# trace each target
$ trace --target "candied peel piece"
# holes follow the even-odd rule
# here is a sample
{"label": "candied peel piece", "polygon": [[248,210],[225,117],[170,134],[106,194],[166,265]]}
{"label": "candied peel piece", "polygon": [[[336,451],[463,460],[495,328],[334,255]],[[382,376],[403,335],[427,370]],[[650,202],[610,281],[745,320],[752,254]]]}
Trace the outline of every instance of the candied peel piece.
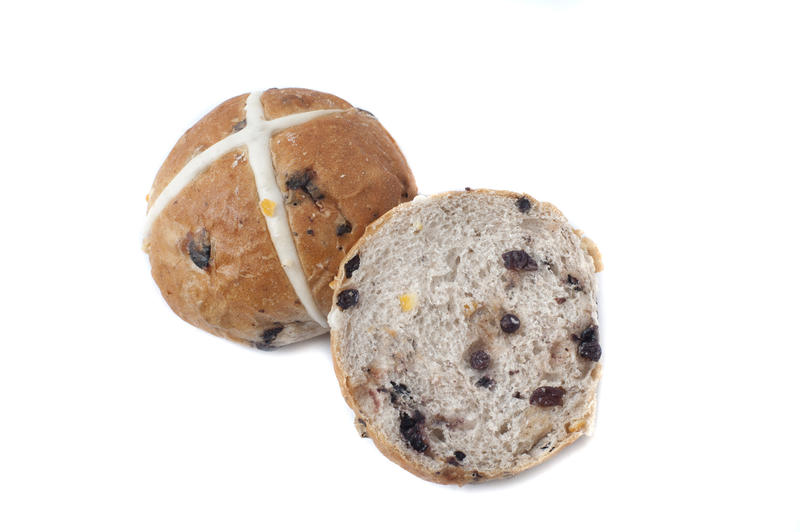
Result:
{"label": "candied peel piece", "polygon": [[399,296],[402,311],[407,312],[413,309],[417,304],[418,297],[416,293],[412,292],[408,292]]}
{"label": "candied peel piece", "polygon": [[566,429],[568,433],[573,433],[583,429],[586,425],[586,419],[577,419],[571,421],[566,425]]}
{"label": "candied peel piece", "polygon": [[274,216],[274,210],[276,205],[275,202],[265,198],[265,199],[261,200],[260,205],[263,214],[267,216]]}

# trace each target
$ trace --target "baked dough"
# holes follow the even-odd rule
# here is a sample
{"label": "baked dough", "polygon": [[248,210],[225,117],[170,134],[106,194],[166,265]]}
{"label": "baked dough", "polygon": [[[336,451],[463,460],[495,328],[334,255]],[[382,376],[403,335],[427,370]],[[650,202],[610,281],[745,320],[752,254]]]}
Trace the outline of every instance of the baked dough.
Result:
{"label": "baked dough", "polygon": [[303,89],[273,89],[232,98],[211,111],[183,135],[164,162],[147,197],[149,207],[143,246],[150,259],[153,276],[169,306],[185,321],[216,335],[264,349],[281,346],[327,332],[326,319],[332,295],[330,283],[345,253],[368,224],[399,203],[413,198],[417,192],[414,178],[398,146],[373,115],[329,94]]}
{"label": "baked dough", "polygon": [[347,255],[334,282],[334,305],[329,316],[334,367],[345,400],[354,411],[359,434],[370,437],[381,452],[408,471],[433,482],[461,484],[511,476],[546,460],[593,428],[596,390],[601,373],[595,272],[601,269],[598,247],[572,229],[558,208],[525,195],[499,191],[477,190],[437,195],[398,206],[371,225]]}

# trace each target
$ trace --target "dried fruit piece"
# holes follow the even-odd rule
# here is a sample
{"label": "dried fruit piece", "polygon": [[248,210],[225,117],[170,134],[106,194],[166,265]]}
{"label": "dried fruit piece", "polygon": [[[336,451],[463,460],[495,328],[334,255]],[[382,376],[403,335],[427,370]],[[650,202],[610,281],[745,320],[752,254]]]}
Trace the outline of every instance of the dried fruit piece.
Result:
{"label": "dried fruit piece", "polygon": [[417,302],[417,294],[412,292],[402,294],[399,298],[401,306],[401,310],[404,312],[407,312],[411,310],[416,306]]}
{"label": "dried fruit piece", "polygon": [[[407,386],[401,383],[395,383],[394,381],[390,381],[393,390],[390,392],[390,397],[391,403],[395,403],[399,395],[408,395],[410,394],[409,390]],[[387,391],[384,388],[383,391]]]}
{"label": "dried fruit piece", "polygon": [[566,391],[561,387],[542,386],[534,390],[530,399],[530,404],[534,404],[538,406],[545,407],[559,406],[563,405],[563,396],[565,395]]}
{"label": "dried fruit piece", "polygon": [[406,394],[410,393],[408,388],[405,384],[399,383],[395,383],[394,381],[390,381],[390,383],[393,389],[396,393],[402,394]]}
{"label": "dried fruit piece", "polygon": [[578,354],[582,357],[595,362],[601,358],[602,350],[599,341],[599,336],[598,327],[595,325],[591,325],[582,331],[578,338],[580,342],[578,349]]}
{"label": "dried fruit piece", "polygon": [[286,181],[286,186],[289,190],[293,190],[302,189],[310,182],[311,178],[316,176],[315,172],[311,169],[306,169],[298,172],[294,172]]}
{"label": "dried fruit piece", "polygon": [[573,433],[582,429],[586,426],[586,420],[582,419],[572,420],[566,425],[566,429],[568,433]]}
{"label": "dried fruit piece", "polygon": [[595,325],[590,325],[581,332],[579,338],[581,342],[596,342],[599,340],[598,327]]}
{"label": "dried fruit piece", "polygon": [[523,250],[512,250],[502,254],[502,257],[505,267],[510,270],[521,271],[534,271],[538,270],[538,266],[535,260],[529,256],[529,254]]}
{"label": "dried fruit piece", "polygon": [[[313,182],[309,182],[304,188],[305,192],[310,196],[313,201],[319,201],[325,197],[320,188]],[[316,176],[316,174],[313,175]]]}
{"label": "dried fruit piece", "polygon": [[187,235],[189,239],[187,247],[190,258],[195,265],[200,269],[207,270],[210,264],[211,256],[211,246],[209,237],[205,229],[201,229],[198,233],[190,233]]}
{"label": "dried fruit piece", "polygon": [[515,202],[517,207],[521,212],[526,213],[530,211],[531,205],[530,201],[527,198],[523,197],[519,197]]}
{"label": "dried fruit piece", "polygon": [[487,376],[482,376],[476,383],[477,386],[487,388],[491,387],[494,383],[493,379]]}
{"label": "dried fruit piece", "polygon": [[289,176],[286,182],[287,189],[292,190],[300,189],[310,196],[313,201],[317,201],[323,199],[324,195],[316,184],[312,180],[318,176],[312,168],[308,168],[301,171],[295,172]]}
{"label": "dried fruit piece", "polygon": [[484,370],[488,368],[491,360],[490,356],[487,352],[482,350],[479,350],[471,354],[470,360],[470,364],[473,369],[480,370]]}
{"label": "dried fruit piece", "polygon": [[339,293],[337,297],[337,305],[343,309],[347,309],[357,304],[359,299],[359,294],[358,290],[354,289],[347,289]]}
{"label": "dried fruit piece", "polygon": [[506,333],[511,333],[515,332],[519,329],[520,325],[520,320],[516,315],[510,314],[505,314],[500,321],[500,326],[502,331]]}
{"label": "dried fruit piece", "polygon": [[592,361],[597,361],[601,358],[602,352],[601,346],[596,342],[584,342],[580,344],[578,352],[581,357],[588,359]]}
{"label": "dried fruit piece", "polygon": [[360,255],[356,255],[345,263],[345,274],[348,279],[352,277],[353,272],[357,270],[360,266]]}
{"label": "dried fruit piece", "polygon": [[454,453],[455,458],[459,461],[463,461],[466,456],[466,455],[464,452],[456,450]]}
{"label": "dried fruit piece", "polygon": [[261,336],[262,340],[254,344],[255,347],[261,350],[268,350],[272,348],[271,344],[277,336],[284,328],[282,325],[278,325],[278,326],[268,329],[263,332]]}
{"label": "dried fruit piece", "polygon": [[336,235],[339,236],[352,232],[352,226],[349,221],[344,220],[346,221],[342,224],[339,224],[336,229]]}
{"label": "dried fruit piece", "polygon": [[422,430],[424,425],[425,417],[421,414],[419,410],[415,410],[412,416],[404,412],[400,412],[400,433],[403,438],[412,449],[420,453],[424,452],[428,449],[428,445],[425,440]]}
{"label": "dried fruit piece", "polygon": [[579,279],[576,278],[571,275],[568,275],[566,281],[568,285],[572,288],[577,291],[581,291],[583,290],[583,286]]}
{"label": "dried fruit piece", "polygon": [[270,200],[265,198],[260,202],[260,206],[262,213],[266,216],[272,217],[274,215],[274,211],[276,203]]}
{"label": "dried fruit piece", "polygon": [[560,305],[566,302],[566,298],[562,297],[558,297],[556,298],[555,299],[556,303]]}

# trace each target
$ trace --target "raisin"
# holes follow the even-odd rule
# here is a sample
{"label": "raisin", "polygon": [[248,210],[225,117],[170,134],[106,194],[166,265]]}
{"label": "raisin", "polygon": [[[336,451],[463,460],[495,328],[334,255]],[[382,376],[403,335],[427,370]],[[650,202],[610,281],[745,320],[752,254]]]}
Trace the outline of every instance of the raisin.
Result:
{"label": "raisin", "polygon": [[530,201],[524,197],[520,197],[515,201],[516,205],[520,212],[526,213],[530,211],[531,205]]}
{"label": "raisin", "polygon": [[528,255],[528,253],[523,250],[512,250],[502,254],[502,257],[505,267],[510,270],[521,271],[534,271],[538,270],[538,266],[535,260]]}
{"label": "raisin", "polygon": [[489,354],[482,350],[479,350],[471,354],[470,360],[470,364],[473,369],[480,370],[484,370],[488,368],[491,359]]}
{"label": "raisin", "polygon": [[406,394],[410,393],[408,388],[405,384],[399,383],[395,383],[394,381],[390,381],[391,386],[392,386],[394,391],[399,394]]}
{"label": "raisin", "polygon": [[577,291],[581,291],[583,290],[583,286],[581,282],[576,278],[571,275],[567,275],[567,284],[569,284],[573,289]]}
{"label": "raisin", "polygon": [[360,255],[356,255],[345,263],[345,274],[348,279],[352,277],[353,272],[357,270],[360,266]]}
{"label": "raisin", "polygon": [[560,305],[566,302],[566,298],[562,297],[557,297],[559,298],[555,298],[556,303]]}
{"label": "raisin", "polygon": [[292,173],[286,181],[286,187],[290,190],[294,190],[301,189],[312,198],[313,201],[317,201],[324,198],[324,195],[316,184],[311,181],[317,177],[316,173],[313,169],[309,168],[304,170]]}
{"label": "raisin", "polygon": [[425,418],[418,410],[414,410],[413,417],[404,412],[400,412],[400,434],[410,447],[417,452],[422,453],[428,449],[428,445],[425,440],[422,430],[424,424]]}
{"label": "raisin", "polygon": [[520,399],[524,399],[519,391],[517,391],[512,395],[513,398]]}
{"label": "raisin", "polygon": [[487,388],[491,387],[494,383],[494,382],[491,378],[487,376],[482,376],[476,383],[477,386]]}
{"label": "raisin", "polygon": [[284,328],[282,325],[278,325],[278,326],[268,329],[263,332],[261,336],[262,340],[254,344],[257,349],[264,350],[268,350],[272,348],[271,344],[277,336]]}
{"label": "raisin", "polygon": [[510,314],[505,314],[500,321],[500,326],[502,331],[506,333],[511,333],[515,332],[519,329],[520,325],[520,320],[516,315]]}
{"label": "raisin", "polygon": [[336,235],[339,236],[352,232],[352,227],[349,221],[345,221],[345,223],[338,225],[336,229]]}
{"label": "raisin", "polygon": [[352,307],[358,303],[359,298],[359,294],[358,290],[354,289],[348,289],[339,293],[337,297],[337,304],[340,308],[345,309]]}
{"label": "raisin", "polygon": [[211,256],[211,244],[207,233],[204,228],[197,233],[189,233],[188,252],[191,260],[199,269],[207,270],[210,264]]}
{"label": "raisin", "polygon": [[[312,182],[309,182],[304,189],[306,193],[310,196],[313,201],[318,201],[324,198],[325,196],[317,185]],[[313,175],[316,176],[316,174]]]}
{"label": "raisin", "polygon": [[455,458],[459,461],[463,461],[466,456],[466,455],[464,452],[460,451],[455,451],[454,454]]}
{"label": "raisin", "polygon": [[302,189],[308,184],[312,176],[313,170],[303,170],[305,171],[297,172],[293,173],[286,182],[286,186],[289,190],[293,190]]}
{"label": "raisin", "polygon": [[596,362],[601,358],[602,350],[599,343],[599,336],[598,327],[595,325],[590,325],[581,332],[580,335],[575,337],[580,343],[578,349],[578,354],[582,357]]}
{"label": "raisin", "polygon": [[602,350],[600,344],[596,342],[582,342],[579,346],[578,352],[581,357],[588,359],[595,362],[599,360],[602,354]]}
{"label": "raisin", "polygon": [[534,390],[530,398],[530,404],[534,404],[542,407],[563,406],[563,397],[566,392],[562,387],[557,387],[543,386]]}
{"label": "raisin", "polygon": [[390,398],[392,405],[396,402],[398,395],[409,395],[409,390],[407,386],[401,383],[396,383],[393,381],[389,381],[393,389],[390,393]]}
{"label": "raisin", "polygon": [[233,129],[232,127],[233,132],[237,132],[243,129],[247,125],[247,121],[248,120],[244,119],[240,121],[233,125]]}
{"label": "raisin", "polygon": [[579,338],[581,342],[598,342],[599,338],[598,331],[598,327],[595,325],[591,325],[585,329],[581,332]]}

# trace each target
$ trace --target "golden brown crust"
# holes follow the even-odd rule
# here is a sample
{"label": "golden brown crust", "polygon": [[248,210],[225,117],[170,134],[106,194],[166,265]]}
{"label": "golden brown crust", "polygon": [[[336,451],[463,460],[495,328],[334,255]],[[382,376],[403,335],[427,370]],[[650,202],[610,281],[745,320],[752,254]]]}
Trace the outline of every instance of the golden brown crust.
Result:
{"label": "golden brown crust", "polygon": [[[240,163],[247,153],[246,148],[239,148],[223,156],[184,190],[161,214],[155,223],[149,239],[152,274],[170,307],[189,323],[213,333],[237,341],[251,343],[260,342],[263,331],[297,322],[307,322],[308,318],[280,264],[269,236],[263,216],[258,209],[257,194],[250,165]],[[192,261],[188,248],[189,242],[198,239],[203,230],[211,247],[209,268],[201,269]],[[273,345],[281,345],[280,336]]]}
{"label": "golden brown crust", "polygon": [[[352,109],[345,112],[328,115],[277,134],[272,139],[273,160],[278,183],[287,201],[287,212],[301,263],[318,306],[325,315],[329,311],[332,294],[329,284],[337,270],[346,250],[361,236],[365,227],[394,206],[416,196],[416,188],[410,169],[393,140],[376,119],[364,112]],[[310,178],[309,186],[291,190],[286,186],[290,179]]]}
{"label": "golden brown crust", "polygon": [[[442,484],[465,484],[510,477],[534,467],[551,458],[579,438],[584,432],[576,431],[563,440],[547,454],[510,470],[482,471],[466,470],[460,467],[445,464],[438,470],[428,468],[405,456],[403,451],[391,443],[378,430],[373,430],[368,421],[368,417],[361,412],[348,378],[343,372],[340,357],[340,339],[337,330],[332,330],[330,336],[334,371],[340,386],[341,392],[346,402],[362,422],[362,430],[372,439],[379,451],[396,464],[417,476],[426,480]],[[343,259],[331,286],[334,295],[340,290],[345,279],[344,268],[345,263],[359,253],[381,226],[394,216],[411,207],[412,202],[397,206],[368,226],[361,237],[352,246]],[[430,197],[446,197],[477,193],[514,198],[525,197],[533,204],[538,204],[555,215],[563,218],[561,211],[551,204],[538,201],[526,194],[486,189],[473,189],[469,191],[455,191],[436,194]],[[600,365],[598,363],[592,375],[596,381],[600,376]],[[593,406],[589,418],[593,416]]]}
{"label": "golden brown crust", "polygon": [[604,267],[602,260],[602,256],[600,251],[597,245],[589,238],[585,236],[581,238],[581,247],[592,257],[594,264],[595,268],[595,272],[601,272]]}
{"label": "golden brown crust", "polygon": [[274,88],[262,93],[261,100],[264,110],[264,115],[268,120],[288,115],[323,109],[348,109],[353,108],[348,102],[330,94],[299,88],[278,89]]}
{"label": "golden brown crust", "polygon": [[[150,257],[153,277],[171,308],[186,321],[221,337],[264,347],[282,345],[324,333],[324,329],[310,318],[295,294],[277,255],[263,216],[245,145],[226,153],[183,189],[155,220],[145,245]],[[331,299],[329,284],[344,250],[359,234],[368,221],[359,202],[368,197],[370,212],[381,214],[416,191],[411,173],[393,140],[374,119],[370,118],[335,96],[304,89],[273,89],[262,94],[261,100],[267,119],[319,109],[351,109],[345,112],[315,119],[273,137],[273,160],[276,166],[294,167],[295,163],[315,168],[319,182],[330,194],[323,206],[328,213],[335,207],[353,218],[353,232],[336,238],[336,217],[323,217],[305,223],[288,208],[291,223],[301,229],[294,242],[320,308],[326,313]],[[159,171],[150,194],[148,208],[190,159],[244,126],[246,95],[240,95],[216,107],[182,136]],[[187,245],[202,234],[211,247],[210,265],[200,269],[192,260]],[[325,245],[304,239],[311,226],[325,238]],[[340,184],[333,179],[343,172],[355,177]],[[289,146],[290,134],[302,135],[302,143]],[[283,327],[279,333],[265,343],[264,333]],[[371,165],[357,158],[365,153],[372,159]],[[280,136],[283,146],[274,141]],[[351,194],[357,188],[362,194]],[[280,184],[281,172],[276,172]]]}
{"label": "golden brown crust", "polygon": [[177,173],[195,156],[232,133],[245,118],[245,106],[247,94],[231,98],[216,107],[185,132],[173,148],[162,165],[157,174],[148,197],[148,209],[152,206],[154,201]]}
{"label": "golden brown crust", "polygon": [[573,229],[573,231],[580,240],[581,248],[589,254],[593,261],[595,272],[598,273],[603,270],[602,256],[597,245],[592,240],[585,236],[583,231],[578,229]]}

